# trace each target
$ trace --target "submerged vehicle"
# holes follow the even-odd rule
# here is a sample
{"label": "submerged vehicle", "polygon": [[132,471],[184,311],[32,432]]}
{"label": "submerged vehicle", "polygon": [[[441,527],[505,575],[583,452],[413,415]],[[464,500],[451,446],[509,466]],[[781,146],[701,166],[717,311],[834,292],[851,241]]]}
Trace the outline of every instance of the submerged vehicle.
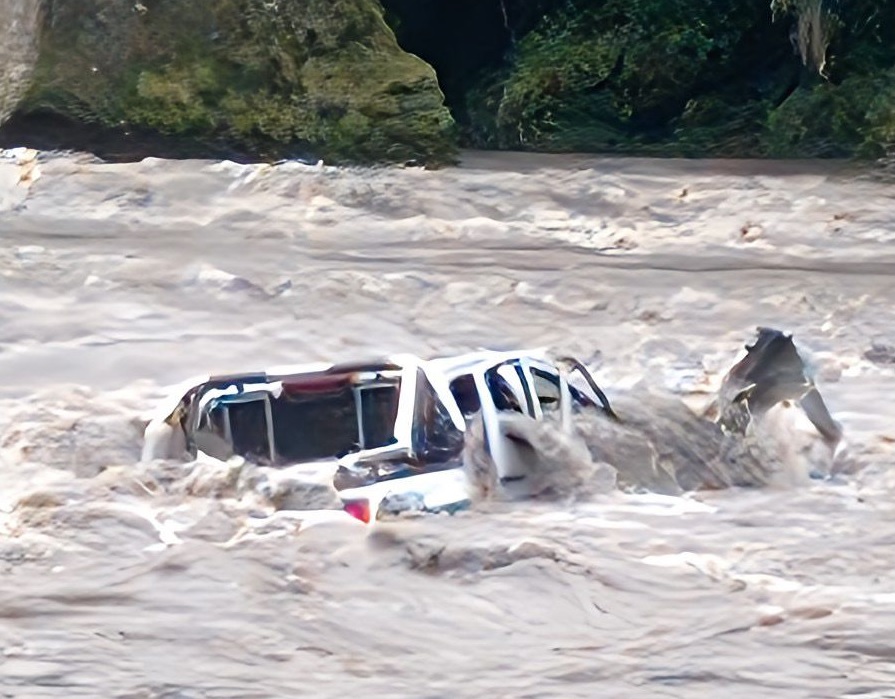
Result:
{"label": "submerged vehicle", "polygon": [[[294,366],[253,373],[200,377],[179,388],[158,410],[147,426],[143,460],[173,458],[212,459],[223,463],[237,456],[259,466],[324,473],[346,512],[365,522],[402,511],[452,511],[468,504],[470,495],[464,465],[467,438],[473,431],[491,481],[509,486],[540,469],[538,449],[518,430],[519,421],[532,420],[569,434],[586,424],[592,453],[602,458],[599,440],[628,440],[626,467],[635,473],[639,442],[647,445],[645,473],[668,467],[667,449],[653,447],[668,438],[652,428],[668,418],[638,402],[619,418],[588,369],[574,358],[554,358],[543,351],[484,351],[427,360],[410,355],[347,364]],[[702,417],[677,411],[676,423],[703,452],[684,449],[684,462],[715,460],[736,435],[745,435],[751,424],[779,403],[798,403],[831,450],[835,450],[842,436],[841,428],[832,418],[790,336],[774,329],[758,328],[758,339],[726,375],[710,411]],[[716,483],[738,484],[737,479],[721,478]]]}
{"label": "submerged vehicle", "polygon": [[[380,510],[416,508],[428,510],[453,507],[464,499],[443,494],[460,490],[466,430],[471,419],[480,418],[484,428],[484,445],[501,480],[513,480],[526,459],[526,447],[502,429],[502,413],[521,414],[536,420],[553,413],[567,426],[575,409],[596,409],[613,416],[610,403],[583,364],[573,359],[553,361],[545,353],[528,351],[506,352],[484,351],[427,361],[411,355],[350,364],[293,366],[256,373],[200,377],[179,390],[156,414],[147,427],[143,460],[184,456],[224,461],[237,456],[262,466],[288,467],[300,464],[316,464],[333,469],[333,484],[349,512],[367,522]],[[402,479],[416,477],[410,489]],[[443,478],[433,474],[452,472]]]}

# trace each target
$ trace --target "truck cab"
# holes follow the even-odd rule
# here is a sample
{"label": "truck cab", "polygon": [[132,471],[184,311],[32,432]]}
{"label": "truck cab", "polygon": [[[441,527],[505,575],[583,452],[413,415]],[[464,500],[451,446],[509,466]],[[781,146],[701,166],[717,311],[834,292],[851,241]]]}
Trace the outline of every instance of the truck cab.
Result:
{"label": "truck cab", "polygon": [[[310,365],[252,373],[204,377],[179,390],[158,411],[147,427],[143,458],[210,458],[225,461],[237,456],[264,467],[287,468],[299,464],[316,464],[333,470],[333,484],[348,507],[365,499],[367,516],[372,517],[382,502],[397,494],[419,493],[420,483],[427,482],[437,489],[446,478],[436,475],[451,472],[447,480],[455,483],[462,472],[466,431],[471,420],[482,419],[486,450],[501,480],[518,478],[533,455],[530,447],[509,435],[503,426],[508,414],[521,414],[537,421],[555,415],[558,429],[570,429],[572,409],[597,406],[604,397],[583,366],[573,360],[556,362],[533,351],[499,352],[486,351],[424,361],[408,354],[380,360],[331,365]],[[568,381],[576,370],[596,391],[594,399]]]}

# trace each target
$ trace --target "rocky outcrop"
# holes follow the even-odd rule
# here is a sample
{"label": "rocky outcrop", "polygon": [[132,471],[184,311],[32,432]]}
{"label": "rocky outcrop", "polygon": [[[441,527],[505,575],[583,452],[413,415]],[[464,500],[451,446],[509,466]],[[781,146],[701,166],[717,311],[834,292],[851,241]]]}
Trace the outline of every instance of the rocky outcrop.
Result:
{"label": "rocky outcrop", "polygon": [[37,47],[40,0],[0,0],[0,60],[0,124],[5,122],[26,91],[37,59]]}
{"label": "rocky outcrop", "polygon": [[444,161],[450,159],[454,148],[453,125],[433,71],[424,61],[401,50],[382,16],[378,0],[192,0],[186,3],[175,0],[56,0],[47,3],[33,85],[19,108],[20,113],[58,114],[78,123],[118,129],[124,139],[130,132],[152,132],[217,149],[228,148],[266,159],[302,155],[335,161]]}

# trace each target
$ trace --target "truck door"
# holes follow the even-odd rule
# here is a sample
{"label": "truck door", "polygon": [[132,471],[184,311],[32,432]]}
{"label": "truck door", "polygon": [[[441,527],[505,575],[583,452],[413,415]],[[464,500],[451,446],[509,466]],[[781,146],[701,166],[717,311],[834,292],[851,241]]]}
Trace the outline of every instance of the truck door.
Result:
{"label": "truck door", "polygon": [[557,368],[545,362],[534,360],[526,360],[524,364],[526,378],[529,383],[534,402],[534,415],[538,420],[548,416],[558,416],[563,429],[568,429],[571,425],[571,394],[567,379]]}
{"label": "truck door", "polygon": [[511,360],[476,375],[476,385],[479,391],[487,447],[500,480],[504,481],[522,478],[533,469],[537,454],[529,443],[510,433],[505,427],[511,422],[517,423],[519,414],[536,419],[535,399],[531,392],[530,383],[519,360]]}

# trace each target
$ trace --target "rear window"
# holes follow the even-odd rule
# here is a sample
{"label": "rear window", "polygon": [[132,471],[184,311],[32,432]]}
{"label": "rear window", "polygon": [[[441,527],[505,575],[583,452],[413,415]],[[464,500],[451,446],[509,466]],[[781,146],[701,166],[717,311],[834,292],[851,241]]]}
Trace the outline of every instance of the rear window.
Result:
{"label": "rear window", "polygon": [[278,397],[266,391],[253,398],[244,394],[221,397],[201,420],[197,435],[200,442],[232,444],[232,451],[253,461],[265,463],[270,461],[272,447],[277,463],[295,463],[337,458],[349,453],[386,446],[395,441],[394,432],[398,409],[400,381],[390,379],[359,386],[354,385],[344,377],[325,377],[286,384]]}
{"label": "rear window", "polygon": [[387,446],[395,441],[394,433],[399,401],[399,386],[395,384],[381,384],[360,388],[362,433],[363,439],[362,446],[365,450]]}
{"label": "rear window", "polygon": [[356,404],[354,394],[348,385],[336,391],[286,395],[285,391],[279,398],[271,400],[274,438],[276,451],[280,458],[287,461],[311,461],[339,456],[359,449],[359,430]]}

